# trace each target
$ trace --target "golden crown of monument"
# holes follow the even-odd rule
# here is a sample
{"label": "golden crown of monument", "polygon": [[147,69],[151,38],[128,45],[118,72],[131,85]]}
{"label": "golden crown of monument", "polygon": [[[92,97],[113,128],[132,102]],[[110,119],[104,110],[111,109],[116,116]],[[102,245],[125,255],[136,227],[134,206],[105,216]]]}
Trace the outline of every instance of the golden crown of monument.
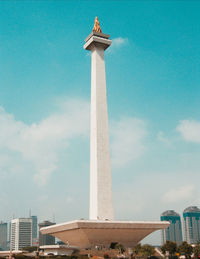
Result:
{"label": "golden crown of monument", "polygon": [[94,26],[92,31],[95,32],[97,32],[102,33],[102,32],[99,21],[97,15],[95,18]]}

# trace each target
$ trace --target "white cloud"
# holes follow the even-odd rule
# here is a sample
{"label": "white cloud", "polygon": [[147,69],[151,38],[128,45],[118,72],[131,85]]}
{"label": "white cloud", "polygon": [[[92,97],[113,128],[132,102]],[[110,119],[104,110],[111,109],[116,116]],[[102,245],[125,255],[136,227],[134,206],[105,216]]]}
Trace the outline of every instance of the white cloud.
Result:
{"label": "white cloud", "polygon": [[[69,140],[75,137],[88,135],[89,127],[89,102],[82,100],[76,100],[74,99],[63,102],[60,108],[60,111],[51,115],[39,123],[35,123],[28,125],[20,121],[16,121],[14,117],[6,112],[1,106],[0,111],[0,158],[1,156],[0,165],[1,173],[3,172],[2,167],[8,174],[10,171],[19,172],[19,170],[15,170],[17,165],[17,160],[24,160],[20,162],[25,166],[27,162],[32,165],[32,169],[34,172],[34,178],[37,183],[41,185],[45,185],[53,171],[57,170],[58,154],[59,151],[67,147]],[[12,170],[13,165],[15,168]],[[20,159],[16,158],[20,156]]]}
{"label": "white cloud", "polygon": [[163,143],[168,146],[171,146],[173,144],[171,142],[165,135],[162,131],[159,131],[157,135],[158,142],[159,141]]}
{"label": "white cloud", "polygon": [[[33,123],[29,125],[21,121],[17,121],[12,114],[8,114],[1,106],[0,111],[0,178],[10,177],[14,174],[18,176],[29,173],[29,177],[33,177],[37,184],[43,186],[47,183],[52,173],[56,171],[61,158],[60,157],[61,151],[67,153],[69,144],[72,139],[89,136],[89,102],[81,99],[70,99],[59,104],[58,110],[38,123]],[[111,122],[111,138],[112,164],[118,167],[122,167],[136,159],[143,153],[144,149],[143,139],[146,134],[146,128],[145,124],[142,120],[131,118],[123,118],[116,122]]]}
{"label": "white cloud", "polygon": [[123,118],[116,122],[112,122],[111,125],[111,155],[112,165],[116,167],[121,167],[140,157],[140,155],[144,152],[145,148],[143,141],[147,133],[146,126],[143,120],[137,119],[138,118],[126,117],[128,118]]}
{"label": "white cloud", "polygon": [[177,187],[166,192],[162,197],[162,201],[171,203],[176,202],[180,202],[189,199],[193,196],[194,190],[194,185],[190,184],[191,185],[186,185],[178,187]]}
{"label": "white cloud", "polygon": [[112,46],[117,47],[119,47],[128,43],[128,38],[117,37],[119,38],[114,38],[112,41]]}
{"label": "white cloud", "polygon": [[200,143],[200,123],[199,121],[191,120],[182,120],[177,127],[177,131],[181,134],[184,139],[185,140],[189,142]]}
{"label": "white cloud", "polygon": [[112,39],[112,44],[110,48],[109,47],[108,52],[110,52],[114,51],[114,50],[119,48],[124,45],[128,44],[128,38],[125,38],[120,37]]}

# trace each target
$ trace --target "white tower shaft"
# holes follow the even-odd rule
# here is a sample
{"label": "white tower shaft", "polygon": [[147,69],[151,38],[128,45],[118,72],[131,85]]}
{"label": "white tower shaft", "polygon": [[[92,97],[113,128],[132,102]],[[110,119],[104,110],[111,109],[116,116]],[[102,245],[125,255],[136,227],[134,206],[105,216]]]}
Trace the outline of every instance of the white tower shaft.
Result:
{"label": "white tower shaft", "polygon": [[109,144],[108,123],[107,103],[106,90],[105,66],[104,53],[104,49],[99,47],[95,47],[92,51],[91,62],[92,60],[91,69],[91,118],[90,153],[90,219],[113,219],[112,187],[111,179],[110,158]]}
{"label": "white tower shaft", "polygon": [[106,95],[106,85],[105,66],[104,51],[111,43],[111,41],[105,38],[92,36],[86,43],[84,47],[87,49],[91,50],[91,121],[90,144],[90,219],[109,220],[113,220],[114,216],[113,215],[112,186],[110,159],[109,137],[108,128],[107,96]]}

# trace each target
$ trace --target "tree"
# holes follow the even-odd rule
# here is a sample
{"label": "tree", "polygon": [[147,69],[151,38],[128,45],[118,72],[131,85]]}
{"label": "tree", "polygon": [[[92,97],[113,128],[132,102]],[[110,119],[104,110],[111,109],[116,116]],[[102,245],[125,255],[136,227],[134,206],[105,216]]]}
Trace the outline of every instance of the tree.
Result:
{"label": "tree", "polygon": [[142,246],[141,249],[141,255],[147,257],[154,255],[155,251],[154,247],[148,244],[146,244]]}
{"label": "tree", "polygon": [[169,256],[172,257],[177,251],[177,246],[175,242],[170,241],[166,241],[166,242],[161,248],[162,253],[165,254],[167,253],[165,252],[169,252]]}
{"label": "tree", "polygon": [[125,249],[123,245],[119,243],[118,242],[115,246],[115,248],[116,250],[117,248],[122,255],[125,251]]}
{"label": "tree", "polygon": [[197,244],[193,249],[194,254],[195,258],[199,258],[200,254],[200,244]]}
{"label": "tree", "polygon": [[138,255],[141,251],[142,247],[140,243],[136,245],[133,249],[133,254]]}
{"label": "tree", "polygon": [[192,254],[193,250],[192,246],[185,241],[183,242],[182,243],[178,248],[179,253],[185,255],[186,258],[190,258],[191,254]]}

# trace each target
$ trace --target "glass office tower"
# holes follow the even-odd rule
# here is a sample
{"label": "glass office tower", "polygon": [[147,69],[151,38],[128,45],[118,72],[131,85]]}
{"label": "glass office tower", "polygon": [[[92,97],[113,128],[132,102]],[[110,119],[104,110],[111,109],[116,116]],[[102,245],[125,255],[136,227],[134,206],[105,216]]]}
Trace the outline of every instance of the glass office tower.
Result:
{"label": "glass office tower", "polygon": [[161,221],[168,221],[170,222],[170,226],[167,228],[162,230],[162,241],[163,245],[166,241],[172,241],[177,243],[178,245],[181,244],[182,240],[182,235],[181,220],[180,215],[173,210],[167,210],[161,214]]}
{"label": "glass office tower", "polygon": [[190,244],[195,244],[199,242],[200,242],[200,210],[199,208],[195,206],[191,206],[191,207],[186,208],[183,213],[184,227],[185,240]]}

